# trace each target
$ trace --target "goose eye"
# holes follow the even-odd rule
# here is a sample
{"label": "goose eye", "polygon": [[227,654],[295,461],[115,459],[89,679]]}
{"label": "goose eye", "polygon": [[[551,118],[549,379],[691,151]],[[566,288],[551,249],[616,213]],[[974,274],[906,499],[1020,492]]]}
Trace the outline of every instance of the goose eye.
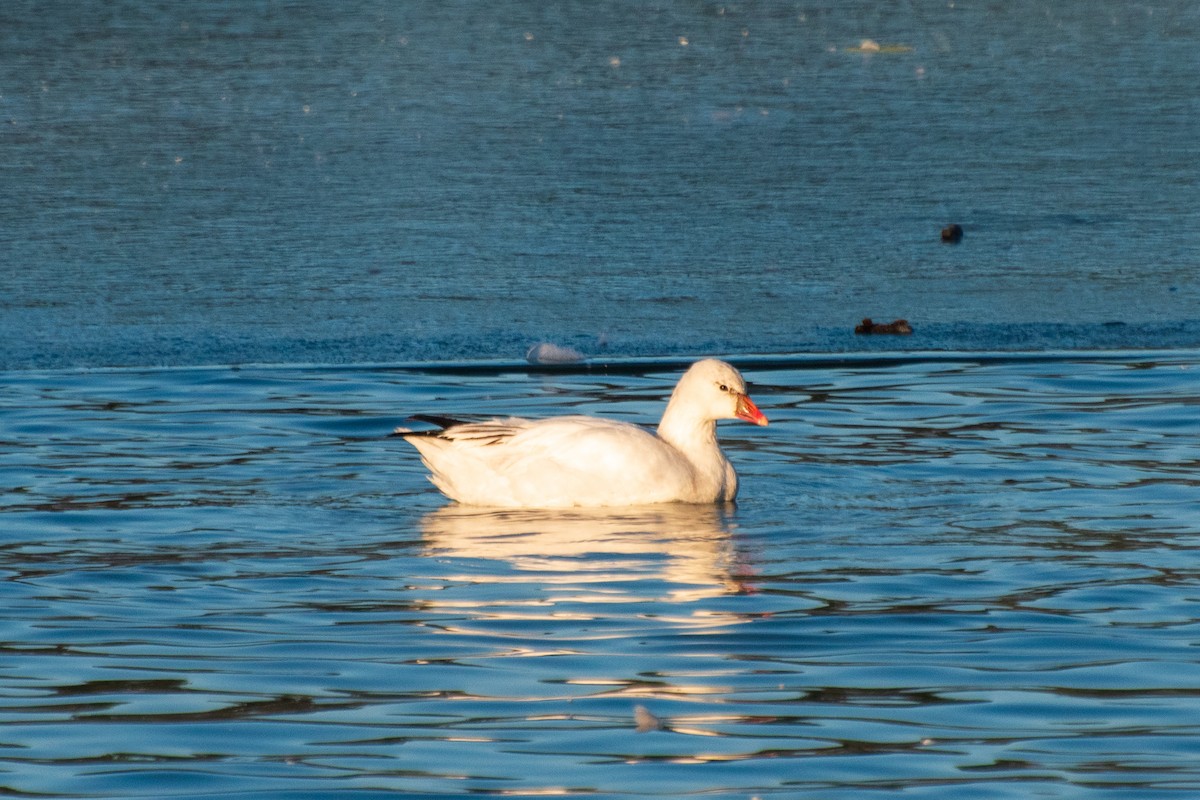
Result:
{"label": "goose eye", "polygon": [[728,392],[729,390],[727,385],[725,384],[720,384],[719,386],[719,390],[723,392]]}

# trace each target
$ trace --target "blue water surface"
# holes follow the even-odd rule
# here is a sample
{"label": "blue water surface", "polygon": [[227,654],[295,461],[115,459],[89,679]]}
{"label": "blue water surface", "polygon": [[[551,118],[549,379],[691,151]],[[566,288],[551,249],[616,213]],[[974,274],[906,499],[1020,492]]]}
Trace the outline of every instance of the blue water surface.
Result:
{"label": "blue water surface", "polygon": [[[1189,798],[1199,795],[1198,352],[1200,6],[1190,2],[581,2],[7,2],[0,6],[0,704],[0,794],[62,798],[328,798],[558,795],[621,798]],[[744,487],[737,507],[541,513],[459,509],[436,494],[411,448],[386,434],[412,413],[599,414],[652,425],[687,362],[716,354],[738,363],[772,426],[720,428]],[[538,342],[575,350],[583,364],[533,367],[523,360]],[[911,336],[856,336],[861,318],[910,320]],[[965,229],[957,245],[939,238],[948,223]]]}
{"label": "blue water surface", "polygon": [[578,411],[652,423],[679,368],[667,363],[614,370],[271,368],[9,373],[0,400],[0,528],[0,786],[12,794],[97,798],[534,796],[855,798],[899,792],[920,798],[1002,797],[1184,798],[1200,792],[1195,749],[1200,691],[1196,407],[1195,353],[1105,356],[880,358],[743,365],[771,427],[722,426],[723,440],[744,484],[737,508],[670,506],[589,512],[490,511],[449,505],[426,481],[415,451],[386,433],[411,409],[543,415]]}
{"label": "blue water surface", "polygon": [[[890,349],[1007,350],[1197,346],[1198,157],[1200,9],[1183,1],[989,4],[964,2],[566,3],[257,3],[13,2],[0,9],[0,255],[0,367],[396,362],[516,357],[542,339],[606,357]],[[905,345],[853,336],[862,318],[908,318],[917,332]],[[950,222],[966,230],[958,246],[942,245],[939,231]]]}

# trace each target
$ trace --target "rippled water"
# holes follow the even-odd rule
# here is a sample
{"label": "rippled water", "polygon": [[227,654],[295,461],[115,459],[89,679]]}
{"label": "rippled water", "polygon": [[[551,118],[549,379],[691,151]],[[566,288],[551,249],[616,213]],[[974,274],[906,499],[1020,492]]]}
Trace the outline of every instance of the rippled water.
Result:
{"label": "rippled water", "polygon": [[[0,669],[0,794],[98,798],[302,797],[573,794],[612,797],[1119,797],[1139,800],[1200,795],[1197,535],[1198,208],[1200,9],[1194,2],[930,2],[580,3],[71,2],[8,1],[0,9]],[[412,411],[549,414],[582,411],[652,422],[686,358],[739,353],[772,427],[723,429],[744,486],[736,510],[661,508],[604,513],[498,513],[449,507],[429,486],[413,451],[385,434]],[[538,340],[578,348],[594,366],[544,371],[513,365]],[[855,337],[852,325],[864,316],[911,319],[912,337]],[[950,221],[967,229],[961,245],[942,245],[937,232]]]}
{"label": "rippled water", "polygon": [[[412,411],[595,413],[653,422],[679,369],[663,362],[563,372],[499,368],[201,369],[6,373],[1,391],[0,542],[0,785],[5,792],[77,797],[316,797],[555,793],[619,797],[989,797],[1189,797],[1200,793],[1196,743],[1200,730],[1200,549],[1197,357],[1194,351],[1092,355],[749,360],[742,364],[771,427],[723,426],[723,439],[744,480],[737,509],[667,507],[604,513],[499,513],[450,507],[428,485],[413,451],[386,433]],[[637,732],[639,705],[660,723]]]}

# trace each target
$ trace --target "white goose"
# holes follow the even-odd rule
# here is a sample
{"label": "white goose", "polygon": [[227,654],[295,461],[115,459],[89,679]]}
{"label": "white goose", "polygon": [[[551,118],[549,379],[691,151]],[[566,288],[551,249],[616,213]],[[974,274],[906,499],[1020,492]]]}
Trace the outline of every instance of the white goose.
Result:
{"label": "white goose", "polygon": [[538,420],[511,418],[469,423],[442,417],[415,417],[441,425],[439,430],[415,432],[399,427],[395,433],[416,447],[431,473],[430,480],[447,496],[465,505],[530,508],[557,508],[579,506],[627,506],[671,502],[698,503],[731,502],[738,490],[737,475],[716,441],[716,420],[734,418],[765,426],[769,421],[746,394],[745,382],[737,370],[723,361],[708,359],[693,364],[677,383],[655,434],[634,424],[585,416],[568,416]]}

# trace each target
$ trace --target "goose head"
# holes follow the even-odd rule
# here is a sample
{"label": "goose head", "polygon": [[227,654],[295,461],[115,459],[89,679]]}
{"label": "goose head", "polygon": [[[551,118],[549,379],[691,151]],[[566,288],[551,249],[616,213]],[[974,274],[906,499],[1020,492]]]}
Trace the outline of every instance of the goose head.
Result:
{"label": "goose head", "polygon": [[685,408],[689,415],[705,420],[738,419],[757,425],[764,426],[768,424],[768,419],[748,396],[745,382],[740,373],[730,364],[714,359],[705,359],[692,365],[679,381],[668,405],[668,413],[675,407],[682,413]]}

